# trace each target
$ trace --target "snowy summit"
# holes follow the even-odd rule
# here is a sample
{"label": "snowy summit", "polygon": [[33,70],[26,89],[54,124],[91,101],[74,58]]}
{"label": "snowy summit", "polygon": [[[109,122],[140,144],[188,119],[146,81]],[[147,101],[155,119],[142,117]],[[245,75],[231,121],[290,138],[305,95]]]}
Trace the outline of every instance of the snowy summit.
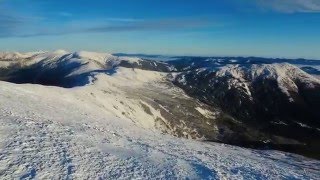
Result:
{"label": "snowy summit", "polygon": [[[212,97],[227,98],[222,95],[232,92],[245,92],[243,98],[250,96],[250,103],[258,99],[253,88],[259,79],[274,80],[279,84],[279,95],[291,95],[295,101],[299,100],[299,92],[318,88],[320,84],[318,79],[304,72],[295,66],[286,64],[254,65],[245,67],[238,65],[220,67],[216,70],[203,66],[201,70],[181,71],[176,64],[179,60],[164,62],[137,57],[116,56],[106,53],[84,52],[68,52],[61,50],[52,52],[14,53],[0,53],[0,131],[1,137],[0,146],[1,156],[0,178],[5,179],[123,179],[297,179],[318,179],[320,175],[320,164],[318,160],[291,153],[271,149],[267,150],[252,149],[228,144],[234,144],[236,129],[245,126],[249,129],[255,126],[233,115],[231,110],[214,101],[204,100],[196,94],[190,93],[201,91],[205,96],[216,83],[226,84],[227,89],[221,89],[220,94],[207,94]],[[262,129],[260,134],[239,135],[238,143],[243,141],[259,143],[259,139],[280,145],[285,140],[297,146],[304,140],[283,134],[269,134]],[[198,84],[198,79],[208,80],[208,88]],[[317,125],[310,121],[301,123],[312,129]],[[287,124],[294,123],[284,118],[283,123]],[[306,129],[299,126],[302,133]],[[303,86],[300,81],[307,82]],[[267,85],[265,91],[269,90]]]}

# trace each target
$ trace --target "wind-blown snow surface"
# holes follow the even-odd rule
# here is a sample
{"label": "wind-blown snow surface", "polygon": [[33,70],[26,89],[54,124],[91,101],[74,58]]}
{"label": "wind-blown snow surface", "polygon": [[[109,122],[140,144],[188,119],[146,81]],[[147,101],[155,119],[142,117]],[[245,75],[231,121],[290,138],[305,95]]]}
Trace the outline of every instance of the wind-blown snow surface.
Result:
{"label": "wind-blown snow surface", "polygon": [[[106,179],[110,178],[115,179],[143,178],[174,179],[188,178],[193,179],[218,179],[222,178],[233,179],[320,179],[320,162],[291,154],[277,151],[263,151],[253,150],[216,143],[208,143],[185,139],[176,138],[169,135],[164,135],[155,130],[142,126],[120,114],[111,107],[118,102],[121,109],[121,98],[126,98],[117,87],[123,79],[127,82],[126,86],[135,88],[139,86],[146,86],[148,82],[152,82],[161,79],[161,73],[144,74],[150,72],[140,71],[135,76],[132,70],[124,69],[119,69],[118,73],[112,77],[104,74],[98,75],[94,84],[82,87],[67,89],[26,84],[18,85],[0,81],[0,179],[34,178],[41,179],[94,179],[99,178]],[[126,102],[134,106],[134,102],[127,100]],[[134,77],[136,81],[127,81]],[[141,121],[141,125],[149,123]],[[101,89],[108,93],[102,93]]]}

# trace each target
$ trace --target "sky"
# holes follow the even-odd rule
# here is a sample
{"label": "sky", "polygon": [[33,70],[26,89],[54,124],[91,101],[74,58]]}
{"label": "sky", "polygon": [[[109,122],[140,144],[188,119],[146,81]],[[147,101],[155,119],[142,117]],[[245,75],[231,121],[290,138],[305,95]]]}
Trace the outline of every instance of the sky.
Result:
{"label": "sky", "polygon": [[0,51],[31,51],[64,49],[70,51],[77,51],[81,50],[116,53],[137,53],[171,55],[231,56],[252,56],[320,59],[320,0],[176,0],[0,0]]}

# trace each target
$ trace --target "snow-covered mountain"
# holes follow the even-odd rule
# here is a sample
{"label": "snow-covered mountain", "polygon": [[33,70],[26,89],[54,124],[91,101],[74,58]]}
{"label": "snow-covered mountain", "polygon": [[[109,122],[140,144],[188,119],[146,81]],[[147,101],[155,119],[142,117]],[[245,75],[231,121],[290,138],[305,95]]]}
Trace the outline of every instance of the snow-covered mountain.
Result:
{"label": "snow-covered mountain", "polygon": [[[319,161],[284,152],[268,150],[254,150],[207,141],[215,141],[244,146],[256,147],[260,145],[289,145],[287,151],[292,151],[291,147],[298,148],[298,153],[318,158],[314,151],[318,145],[319,129],[317,108],[319,95],[319,80],[292,65],[286,64],[265,64],[217,66],[203,66],[185,71],[181,69],[181,62],[161,62],[139,57],[116,56],[106,53],[84,52],[68,52],[59,50],[54,52],[12,53],[0,53],[0,60],[0,112],[0,135],[1,166],[0,176],[5,179],[20,178],[73,178],[77,179],[94,178],[142,178],[179,179],[187,177],[191,179],[237,179],[296,178],[300,179],[319,178]],[[292,136],[288,136],[288,131],[297,131]],[[308,152],[303,148],[311,146],[312,151]],[[283,114],[282,105],[288,113]],[[315,143],[313,147],[306,138]]]}
{"label": "snow-covered mountain", "polygon": [[308,74],[297,67],[286,63],[282,64],[264,64],[242,65],[229,65],[215,69],[208,69],[204,68],[186,72],[180,74],[176,77],[175,82],[178,86],[185,90],[189,95],[209,105],[220,107],[222,111],[230,116],[229,124],[220,130],[224,142],[256,145],[266,144],[280,148],[290,149],[287,146],[296,145],[301,145],[301,147],[291,147],[292,151],[308,151],[316,153],[319,149],[320,127],[320,112],[317,110],[320,106],[320,80]]}
{"label": "snow-covered mountain", "polygon": [[18,83],[30,83],[68,87],[81,86],[90,83],[91,78],[94,74],[103,72],[108,73],[112,72],[113,68],[120,65],[123,67],[156,70],[161,68],[162,71],[169,71],[171,67],[165,63],[153,61],[146,61],[140,58],[126,57],[117,57],[107,53],[100,53],[83,51],[70,53],[63,50],[58,50],[53,52],[45,52],[27,53],[23,54],[19,53],[4,53],[0,54],[0,67],[1,79],[6,81]]}

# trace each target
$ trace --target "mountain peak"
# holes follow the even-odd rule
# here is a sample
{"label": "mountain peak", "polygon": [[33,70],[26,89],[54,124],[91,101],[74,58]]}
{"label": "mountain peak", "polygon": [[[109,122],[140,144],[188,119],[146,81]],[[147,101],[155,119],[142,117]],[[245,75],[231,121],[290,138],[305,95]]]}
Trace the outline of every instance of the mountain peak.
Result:
{"label": "mountain peak", "polygon": [[103,60],[110,57],[114,57],[114,56],[108,53],[95,52],[85,51],[77,51],[73,53],[74,56],[80,58],[88,59],[99,60]]}
{"label": "mountain peak", "polygon": [[69,52],[65,50],[61,49],[59,49],[54,51],[51,53],[58,54],[68,54]]}

